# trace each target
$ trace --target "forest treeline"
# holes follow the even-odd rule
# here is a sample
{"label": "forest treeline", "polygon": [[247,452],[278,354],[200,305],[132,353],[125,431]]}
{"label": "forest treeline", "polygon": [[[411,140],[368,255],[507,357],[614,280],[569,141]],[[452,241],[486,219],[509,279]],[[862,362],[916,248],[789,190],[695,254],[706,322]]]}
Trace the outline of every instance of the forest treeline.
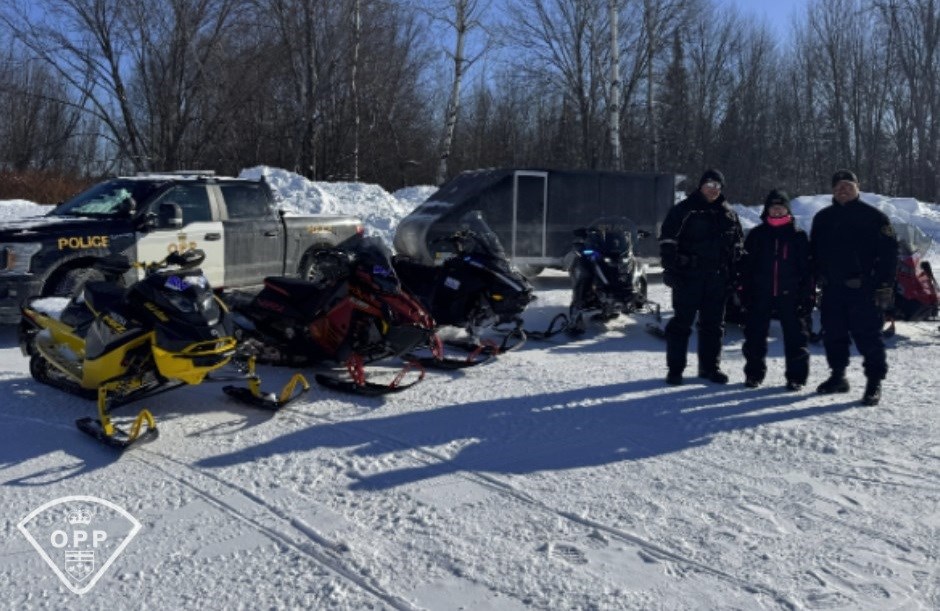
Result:
{"label": "forest treeline", "polygon": [[[728,179],[728,193],[735,201],[757,201],[773,186],[798,194],[826,191],[833,169],[849,166],[860,175],[863,189],[940,202],[940,0],[812,0],[783,30],[737,13],[715,0],[8,0],[0,8],[0,170],[7,176],[68,177],[72,180],[137,171],[211,169],[228,175],[259,164],[288,168],[316,180],[362,180],[393,189],[409,184],[435,184],[466,169],[513,166],[671,172],[696,178],[706,166],[719,167]],[[9,197],[15,181],[4,179],[4,194]]]}

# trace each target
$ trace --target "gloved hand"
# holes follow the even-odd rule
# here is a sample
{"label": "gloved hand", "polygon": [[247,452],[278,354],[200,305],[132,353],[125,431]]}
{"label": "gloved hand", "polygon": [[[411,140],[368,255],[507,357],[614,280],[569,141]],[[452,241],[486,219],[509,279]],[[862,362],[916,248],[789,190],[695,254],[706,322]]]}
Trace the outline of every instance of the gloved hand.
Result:
{"label": "gloved hand", "polygon": [[874,303],[879,309],[886,312],[894,308],[894,288],[890,286],[883,286],[875,290],[874,295]]}
{"label": "gloved hand", "polygon": [[681,275],[677,272],[673,270],[669,269],[665,269],[662,276],[664,284],[668,287],[672,289],[676,289],[680,286],[681,282]]}

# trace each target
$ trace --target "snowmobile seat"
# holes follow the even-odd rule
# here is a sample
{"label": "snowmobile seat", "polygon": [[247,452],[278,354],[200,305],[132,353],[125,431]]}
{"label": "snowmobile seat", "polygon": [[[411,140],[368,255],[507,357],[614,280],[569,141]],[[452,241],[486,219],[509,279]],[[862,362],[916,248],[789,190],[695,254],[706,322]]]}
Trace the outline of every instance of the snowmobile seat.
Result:
{"label": "snowmobile seat", "polygon": [[265,277],[264,282],[265,286],[274,291],[284,295],[290,301],[296,303],[304,303],[313,301],[324,292],[324,288],[319,284],[300,279],[275,276],[277,277]]}
{"label": "snowmobile seat", "polygon": [[125,289],[112,283],[104,281],[93,281],[86,283],[84,290],[84,298],[87,305],[92,311],[100,313],[109,310],[117,309],[123,302],[125,294]]}

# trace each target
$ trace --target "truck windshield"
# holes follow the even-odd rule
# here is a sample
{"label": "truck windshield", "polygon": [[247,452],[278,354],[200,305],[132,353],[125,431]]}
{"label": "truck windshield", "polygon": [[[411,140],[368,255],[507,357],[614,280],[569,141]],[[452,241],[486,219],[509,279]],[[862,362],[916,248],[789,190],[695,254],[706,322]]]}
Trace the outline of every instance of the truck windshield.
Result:
{"label": "truck windshield", "polygon": [[123,180],[113,180],[96,185],[58,206],[48,214],[52,216],[71,216],[104,217],[130,216],[134,213],[136,202],[145,201],[157,187],[154,183],[145,181]]}

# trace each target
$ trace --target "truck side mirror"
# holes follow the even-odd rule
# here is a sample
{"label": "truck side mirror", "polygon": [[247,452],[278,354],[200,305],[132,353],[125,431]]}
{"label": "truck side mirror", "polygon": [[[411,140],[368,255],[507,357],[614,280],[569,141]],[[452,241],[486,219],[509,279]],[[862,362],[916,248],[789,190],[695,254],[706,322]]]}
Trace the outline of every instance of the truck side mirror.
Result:
{"label": "truck side mirror", "polygon": [[126,217],[130,217],[134,215],[137,207],[136,202],[133,197],[128,196],[118,205],[117,210],[120,215]]}
{"label": "truck side mirror", "polygon": [[160,227],[166,227],[176,229],[182,228],[183,224],[183,213],[181,207],[177,204],[173,202],[162,202],[159,207],[158,218]]}

